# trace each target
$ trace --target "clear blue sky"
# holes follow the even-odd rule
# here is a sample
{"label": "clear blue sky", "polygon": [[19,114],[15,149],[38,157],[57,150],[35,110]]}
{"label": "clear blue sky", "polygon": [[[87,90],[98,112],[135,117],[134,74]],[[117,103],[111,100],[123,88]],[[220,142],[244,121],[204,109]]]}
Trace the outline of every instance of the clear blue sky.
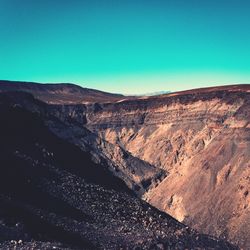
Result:
{"label": "clear blue sky", "polygon": [[176,90],[215,85],[237,83],[250,83],[250,0],[118,0],[0,0],[0,79],[33,81],[42,82],[70,82],[77,83],[83,86],[114,92],[138,94],[139,93],[163,90]]}

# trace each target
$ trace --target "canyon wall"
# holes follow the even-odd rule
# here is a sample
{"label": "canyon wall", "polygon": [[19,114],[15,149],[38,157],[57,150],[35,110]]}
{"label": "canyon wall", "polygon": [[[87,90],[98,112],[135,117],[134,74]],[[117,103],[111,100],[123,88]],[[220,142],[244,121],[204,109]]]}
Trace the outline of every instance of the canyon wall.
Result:
{"label": "canyon wall", "polygon": [[247,249],[250,248],[249,242],[250,234],[250,152],[250,87],[247,85],[243,87],[222,89],[218,88],[192,92],[192,91],[152,98],[146,98],[109,104],[99,104],[97,109],[93,110],[93,105],[87,105],[86,124],[87,128],[98,135],[103,139],[115,145],[119,145],[136,157],[145,161],[158,168],[162,169],[167,173],[165,178],[159,183],[151,187],[144,193],[143,198],[156,207],[170,214],[177,219],[203,232],[228,238]]}

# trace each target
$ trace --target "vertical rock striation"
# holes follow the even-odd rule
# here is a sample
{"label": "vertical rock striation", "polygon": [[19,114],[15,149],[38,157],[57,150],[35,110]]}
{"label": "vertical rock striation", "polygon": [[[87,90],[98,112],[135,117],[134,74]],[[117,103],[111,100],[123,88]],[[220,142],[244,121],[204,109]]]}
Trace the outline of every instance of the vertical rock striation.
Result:
{"label": "vertical rock striation", "polygon": [[147,162],[167,172],[166,178],[156,185],[148,189],[143,198],[156,207],[170,214],[180,221],[184,222],[203,232],[228,238],[247,249],[250,248],[249,236],[250,228],[250,198],[249,194],[250,186],[250,86],[245,85],[184,92],[159,97],[134,100],[110,104],[102,104],[97,112],[92,112],[90,107],[87,112],[88,119],[87,127],[104,139],[115,145],[119,145],[134,156]]}

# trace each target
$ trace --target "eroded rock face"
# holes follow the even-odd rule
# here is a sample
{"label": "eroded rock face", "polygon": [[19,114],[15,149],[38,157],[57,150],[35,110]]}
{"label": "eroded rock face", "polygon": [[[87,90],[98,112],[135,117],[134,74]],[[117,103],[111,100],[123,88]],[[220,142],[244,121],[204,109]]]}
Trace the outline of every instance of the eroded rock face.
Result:
{"label": "eroded rock face", "polygon": [[169,213],[180,221],[185,222],[203,232],[226,237],[246,248],[250,248],[250,205],[250,150],[250,88],[248,84],[244,86],[210,89],[193,92],[187,92],[155,98],[150,98],[111,104],[103,104],[99,110],[95,112],[87,111],[87,127],[104,139],[115,145],[119,145],[128,151],[134,156],[148,162],[158,168],[165,170],[168,174],[165,179],[157,185],[150,188],[143,196],[146,201],[165,212]]}
{"label": "eroded rock face", "polygon": [[[129,187],[149,203],[165,212],[169,213],[180,221],[190,225],[202,232],[224,237],[246,249],[250,248],[249,234],[250,216],[249,200],[250,180],[250,85],[240,85],[224,87],[195,90],[165,95],[158,97],[146,97],[122,101],[121,100],[108,103],[77,104],[67,105],[73,101],[68,99],[65,106],[64,101],[59,99],[56,103],[61,105],[36,104],[22,101],[22,106],[33,112],[42,113],[48,128],[60,138],[78,146],[84,151],[90,152],[93,161],[108,169],[115,175],[124,180]],[[25,99],[20,96],[19,101]]]}
{"label": "eroded rock face", "polygon": [[[64,128],[70,126],[48,112],[47,106],[37,101],[29,95],[20,93],[0,94],[0,115],[3,119],[0,124],[0,172],[0,249],[20,249],[24,250],[37,249],[157,249],[239,249],[225,241],[199,233],[188,227],[136,197],[126,186],[123,181],[110,173],[107,168],[108,164],[93,162],[92,148],[87,153],[80,147],[62,138]],[[68,140],[73,140],[69,127],[64,135],[69,134]],[[84,138],[89,132],[85,128],[81,134]],[[75,128],[72,124],[71,130],[75,133]]]}

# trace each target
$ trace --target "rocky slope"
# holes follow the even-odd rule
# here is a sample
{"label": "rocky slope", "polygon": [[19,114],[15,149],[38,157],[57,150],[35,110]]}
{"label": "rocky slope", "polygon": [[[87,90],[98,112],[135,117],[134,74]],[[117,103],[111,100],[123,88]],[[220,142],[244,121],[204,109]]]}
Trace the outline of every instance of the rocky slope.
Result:
{"label": "rocky slope", "polygon": [[249,193],[250,187],[250,85],[237,85],[223,87],[194,90],[160,96],[100,105],[98,111],[94,112],[88,107],[86,127],[111,143],[119,145],[135,156],[167,172],[166,178],[155,186],[153,186],[144,194],[143,198],[156,207],[170,214],[177,219],[203,232],[229,239],[246,249],[250,249],[250,197]]}
{"label": "rocky slope", "polygon": [[[69,125],[67,120],[63,121],[54,115],[55,107],[50,111],[50,107],[36,100],[29,94],[17,93],[0,94],[0,115],[3,119],[0,124],[0,164],[0,249],[7,249],[237,249],[231,245],[223,241],[198,233],[167,215],[135,197],[122,181],[110,173],[107,158],[99,156],[95,158],[88,144],[84,141],[81,148],[69,142],[72,138],[69,127],[64,134],[62,133]],[[87,129],[82,127],[81,136],[91,134]],[[69,134],[68,140],[62,139],[65,134]],[[76,125],[72,125],[72,130],[76,133]]]}
{"label": "rocky slope", "polygon": [[[90,153],[93,161],[98,164],[101,164],[116,176],[122,179],[130,189],[134,191],[137,195],[142,196],[149,187],[157,185],[166,175],[166,171],[158,168],[138,158],[133,156],[119,145],[112,144],[102,139],[83,126],[86,122],[86,105],[49,105],[37,100],[30,94],[22,92],[10,92],[8,93],[2,93],[2,98],[6,98],[13,105],[18,107],[20,106],[32,112],[43,116],[43,120],[51,131],[59,137],[79,147],[84,151]],[[96,103],[91,110],[95,112]]]}

